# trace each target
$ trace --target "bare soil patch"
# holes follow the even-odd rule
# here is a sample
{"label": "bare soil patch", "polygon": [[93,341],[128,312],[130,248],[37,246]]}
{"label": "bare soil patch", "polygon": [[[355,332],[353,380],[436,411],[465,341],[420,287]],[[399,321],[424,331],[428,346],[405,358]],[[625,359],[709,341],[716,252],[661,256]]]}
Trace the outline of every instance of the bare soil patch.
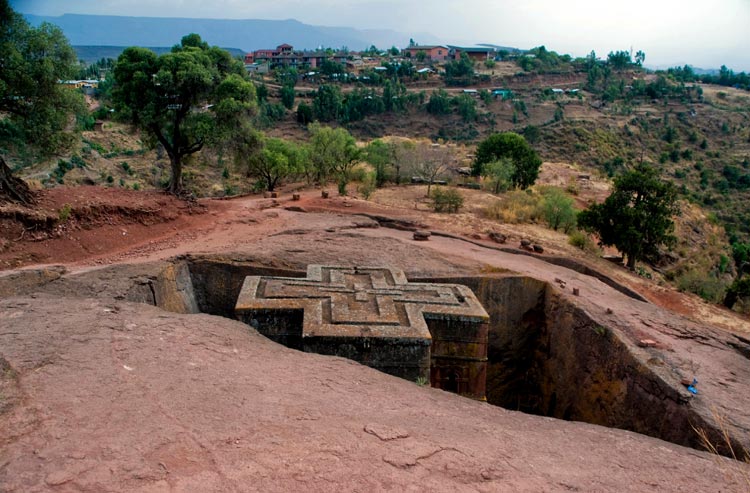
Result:
{"label": "bare soil patch", "polygon": [[6,269],[37,263],[74,262],[129,248],[146,241],[153,241],[167,234],[171,234],[186,226],[192,228],[208,222],[206,207],[198,203],[185,202],[160,192],[138,192],[121,189],[91,186],[87,187],[61,187],[37,192],[38,203],[31,208],[9,203],[0,205],[0,268]]}

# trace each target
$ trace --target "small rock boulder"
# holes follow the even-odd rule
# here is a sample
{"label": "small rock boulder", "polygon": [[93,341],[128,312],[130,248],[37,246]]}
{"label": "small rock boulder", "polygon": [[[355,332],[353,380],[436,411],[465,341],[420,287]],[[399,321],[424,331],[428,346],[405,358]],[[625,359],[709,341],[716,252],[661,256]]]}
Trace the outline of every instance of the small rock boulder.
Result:
{"label": "small rock boulder", "polygon": [[507,236],[501,233],[492,231],[488,235],[488,237],[493,241],[497,243],[504,244],[507,240]]}
{"label": "small rock boulder", "polygon": [[424,230],[418,230],[413,233],[413,239],[417,241],[428,241],[431,235],[430,231]]}

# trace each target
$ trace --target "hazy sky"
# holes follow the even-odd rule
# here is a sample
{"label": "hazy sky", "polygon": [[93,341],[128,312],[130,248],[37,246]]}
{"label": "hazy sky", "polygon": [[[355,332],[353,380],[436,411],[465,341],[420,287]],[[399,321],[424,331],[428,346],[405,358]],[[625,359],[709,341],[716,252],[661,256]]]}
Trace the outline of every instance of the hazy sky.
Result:
{"label": "hazy sky", "polygon": [[489,43],[526,48],[542,45],[557,52],[582,56],[595,49],[599,56],[605,56],[609,51],[632,48],[646,52],[646,65],[663,67],[687,63],[699,68],[718,68],[722,63],[737,71],[750,71],[750,0],[572,0],[566,1],[544,0],[322,0],[315,1],[283,0],[264,1],[238,0],[10,0],[11,5],[19,12],[42,15],[60,15],[64,13],[99,14],[162,17],[194,17],[240,19],[295,19],[310,24],[361,28],[392,29],[406,33],[428,32],[446,42]]}

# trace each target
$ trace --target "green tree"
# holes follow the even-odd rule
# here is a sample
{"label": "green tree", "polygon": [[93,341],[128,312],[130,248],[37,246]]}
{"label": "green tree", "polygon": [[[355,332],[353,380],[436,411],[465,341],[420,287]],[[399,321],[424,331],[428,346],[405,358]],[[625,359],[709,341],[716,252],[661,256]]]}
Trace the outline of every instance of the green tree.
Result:
{"label": "green tree", "polygon": [[302,162],[299,150],[294,143],[275,138],[267,138],[249,135],[236,150],[238,159],[243,160],[247,170],[248,175],[263,181],[268,191],[273,191],[278,184],[287,177],[301,172],[301,166]]}
{"label": "green tree", "polygon": [[[46,22],[38,27],[31,27],[23,18],[11,8],[7,0],[0,0],[0,150],[4,155],[18,149],[29,154],[30,150],[46,155],[67,147],[72,143],[73,137],[66,129],[72,112],[84,112],[83,95],[58,83],[62,79],[70,78],[78,68],[75,53],[60,29]],[[2,154],[0,154],[0,196],[22,202],[31,202],[33,198],[27,186],[21,179],[14,177]]]}
{"label": "green tree", "polygon": [[637,261],[649,258],[658,253],[658,247],[662,245],[671,246],[676,240],[672,233],[675,227],[671,217],[679,212],[676,202],[676,189],[672,183],[660,180],[657,170],[642,162],[632,170],[624,173],[615,179],[613,193],[601,204],[594,204],[578,214],[578,226],[586,231],[598,233],[601,244],[615,247],[627,257],[627,266],[633,270]]}
{"label": "green tree", "polygon": [[542,211],[542,215],[549,226],[556,231],[560,228],[567,234],[576,226],[576,211],[574,207],[574,200],[561,189],[554,187],[550,187],[543,191]]}
{"label": "green tree", "polygon": [[316,119],[325,122],[338,120],[342,116],[344,108],[343,103],[344,99],[339,87],[334,85],[327,84],[319,87],[313,100],[313,111]]}
{"label": "green tree", "polygon": [[332,60],[327,59],[322,62],[320,69],[321,73],[330,77],[336,74],[345,74],[346,70],[343,64],[336,62]]}
{"label": "green tree", "polygon": [[307,125],[313,121],[313,110],[311,106],[303,102],[298,105],[297,112],[297,122],[303,125]]}
{"label": "green tree", "polygon": [[393,144],[384,142],[378,139],[369,143],[365,149],[364,154],[366,161],[374,167],[375,171],[375,186],[378,188],[382,187],[390,178],[388,170],[393,163],[395,156],[395,150]]}
{"label": "green tree", "polygon": [[750,243],[732,242],[732,249],[733,259],[738,273],[738,277],[742,277],[742,276],[746,270],[750,270]]}
{"label": "green tree", "polygon": [[471,96],[467,94],[461,94],[454,99],[459,113],[465,122],[471,122],[476,120],[477,116],[476,103],[475,99]]}
{"label": "green tree", "polygon": [[257,102],[260,103],[266,102],[268,98],[268,94],[269,94],[268,88],[265,84],[261,83],[256,88],[256,92]]}
{"label": "green tree", "polygon": [[742,298],[750,298],[750,277],[743,278],[736,278],[727,290],[723,303],[727,308],[732,309],[737,302]]}
{"label": "green tree", "polygon": [[288,109],[292,109],[294,104],[295,94],[295,90],[294,86],[289,84],[284,84],[280,91],[281,101],[284,106]]}
{"label": "green tree", "polygon": [[488,137],[478,145],[475,160],[473,164],[472,173],[476,176],[483,176],[485,164],[506,157],[511,158],[515,166],[511,181],[514,186],[524,190],[535,183],[542,161],[534,150],[521,135],[510,132],[496,133]]}
{"label": "green tree", "polygon": [[626,68],[632,64],[631,56],[629,51],[623,50],[622,51],[610,52],[608,55],[608,63],[616,70],[620,70]]}
{"label": "green tree", "polygon": [[433,91],[430,97],[426,108],[428,113],[436,115],[443,115],[451,113],[450,98],[447,92],[442,89],[435,91]]}
{"label": "green tree", "polygon": [[256,109],[256,95],[254,86],[247,80],[242,64],[225,51],[202,42],[198,35],[192,34],[183,38],[181,44],[173,47],[171,52],[160,56],[145,48],[129,47],[121,54],[114,69],[116,84],[112,97],[119,114],[148,134],[152,144],[160,143],[170,158],[171,172],[168,192],[179,195],[183,190],[182,171],[184,158],[200,150],[207,144],[220,141],[231,131],[240,127],[239,123]]}
{"label": "green tree", "polygon": [[394,107],[394,100],[395,96],[392,82],[390,80],[386,80],[384,84],[382,98],[384,106],[385,111],[392,111]]}
{"label": "green tree", "polygon": [[516,167],[511,157],[504,157],[484,164],[482,176],[493,181],[493,193],[498,194],[499,192],[508,190],[512,184],[512,177],[515,171]]}
{"label": "green tree", "polygon": [[474,76],[474,63],[466,52],[461,52],[459,60],[452,61],[445,64],[445,75],[447,79],[465,78],[469,79]]}
{"label": "green tree", "polygon": [[485,105],[489,106],[492,103],[493,97],[489,90],[483,89],[482,88],[479,92],[480,99],[483,101]]}
{"label": "green tree", "polygon": [[351,177],[351,171],[360,159],[361,153],[357,147],[355,139],[343,128],[334,128],[322,126],[316,122],[308,126],[311,135],[310,144],[310,163],[313,168],[317,181],[323,182],[332,177],[336,178],[343,187],[344,192]]}
{"label": "green tree", "polygon": [[645,53],[641,50],[640,50],[636,52],[635,57],[635,62],[638,66],[642,66],[643,62],[644,62],[646,57]]}

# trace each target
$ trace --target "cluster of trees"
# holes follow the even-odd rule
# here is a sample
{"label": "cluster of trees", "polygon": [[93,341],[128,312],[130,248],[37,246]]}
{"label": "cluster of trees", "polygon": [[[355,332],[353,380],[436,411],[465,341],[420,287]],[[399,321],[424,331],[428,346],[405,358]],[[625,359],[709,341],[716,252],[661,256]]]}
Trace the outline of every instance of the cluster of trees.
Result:
{"label": "cluster of trees", "polygon": [[452,97],[442,88],[432,92],[425,108],[428,113],[435,115],[447,115],[456,111],[462,118],[466,122],[474,122],[477,118],[477,104],[475,99],[467,94],[462,94]]}
{"label": "cluster of trees", "polygon": [[572,59],[569,54],[560,55],[553,51],[547,50],[545,46],[540,46],[530,50],[525,54],[517,59],[517,64],[525,71],[542,73],[547,72],[557,72],[569,69]]}
{"label": "cluster of trees", "polygon": [[517,64],[526,71],[542,73],[547,72],[561,72],[573,70],[580,70],[591,71],[595,65],[600,69],[621,70],[636,66],[641,67],[647,55],[642,51],[637,51],[634,58],[628,50],[611,51],[608,55],[605,62],[598,60],[594,51],[584,58],[573,59],[569,54],[560,55],[556,52],[547,50],[544,45],[530,50],[517,59]]}
{"label": "cluster of trees", "polygon": [[445,82],[449,85],[466,85],[471,83],[474,77],[474,63],[466,52],[462,52],[460,56],[459,60],[454,60],[446,63],[444,67],[445,73]]}
{"label": "cluster of trees", "polygon": [[403,182],[405,176],[418,178],[423,182],[428,184],[427,195],[430,195],[432,184],[448,171],[454,161],[451,151],[447,147],[433,146],[428,142],[394,141],[386,142],[379,140],[374,140],[365,147],[363,158],[374,168],[374,183],[378,188],[389,182],[398,184]]}
{"label": "cluster of trees", "polygon": [[[427,195],[431,193],[431,185],[436,182],[448,171],[454,160],[451,150],[445,147],[434,146],[427,142],[374,140],[364,147],[358,147],[354,138],[344,128],[331,128],[315,122],[308,126],[309,139],[305,144],[266,137],[256,132],[248,133],[234,149],[236,162],[244,169],[247,176],[259,180],[267,190],[271,191],[283,181],[289,179],[303,179],[310,183],[324,184],[333,180],[337,182],[340,194],[347,194],[347,185],[355,178],[365,182],[371,182],[375,189],[390,183],[402,184],[405,176],[416,177],[428,184]],[[372,170],[370,175],[358,164],[367,162]]]}
{"label": "cluster of trees", "polygon": [[98,79],[112,70],[117,60],[110,58],[102,58],[86,66],[80,67],[75,76],[75,79],[81,80],[90,79]]}
{"label": "cluster of trees", "polygon": [[[657,78],[648,82],[642,79],[626,80],[621,76],[617,76],[616,71],[625,67],[633,65],[631,61],[629,52],[620,51],[615,53],[610,53],[610,61],[605,64],[599,63],[593,51],[586,59],[586,72],[587,76],[586,89],[593,93],[601,95],[602,100],[606,102],[613,102],[619,100],[632,101],[638,98],[660,99],[669,98],[678,98],[687,102],[697,100],[702,97],[702,89],[694,85],[687,85],[683,82],[677,83],[660,73]],[[635,65],[639,65],[646,55],[639,51]]]}
{"label": "cluster of trees", "polygon": [[422,104],[424,100],[424,93],[408,93],[403,83],[387,80],[384,85],[382,92],[378,93],[375,89],[359,86],[347,94],[343,93],[338,85],[326,84],[320,86],[316,92],[309,110],[306,104],[302,109],[298,109],[298,121],[305,124],[314,119],[324,122],[337,121],[341,123],[346,123],[360,120],[368,116],[394,111],[402,111],[410,107],[415,107]]}
{"label": "cluster of trees", "polygon": [[750,271],[750,243],[737,241],[732,244],[732,252],[737,272],[737,277],[727,289],[724,300],[724,305],[731,310],[740,298],[746,298],[750,297],[750,276],[746,276]]}
{"label": "cluster of trees", "polygon": [[698,82],[735,87],[746,90],[750,90],[750,75],[744,72],[736,73],[722,64],[718,74],[697,74],[689,64],[682,67],[669,68],[666,72],[669,77],[678,82],[689,83]]}
{"label": "cluster of trees", "polygon": [[401,52],[400,48],[393,46],[387,50],[381,50],[374,45],[372,45],[362,53],[363,55],[372,57],[389,56],[398,56]]}
{"label": "cluster of trees", "polygon": [[630,51],[624,50],[619,50],[621,51],[609,52],[607,59],[607,63],[615,70],[622,70],[630,67],[634,65],[641,66],[645,60],[645,53],[639,50],[636,54],[634,60],[631,56]]}
{"label": "cluster of trees", "polygon": [[363,153],[357,146],[354,138],[343,128],[332,128],[313,123],[308,128],[310,137],[308,143],[299,143],[265,136],[261,133],[249,129],[236,137],[232,148],[236,162],[244,171],[246,175],[259,181],[267,191],[272,191],[285,180],[291,178],[303,178],[309,183],[325,183],[333,179],[339,182],[339,191],[346,194],[346,186],[351,181],[353,168],[359,163]]}

